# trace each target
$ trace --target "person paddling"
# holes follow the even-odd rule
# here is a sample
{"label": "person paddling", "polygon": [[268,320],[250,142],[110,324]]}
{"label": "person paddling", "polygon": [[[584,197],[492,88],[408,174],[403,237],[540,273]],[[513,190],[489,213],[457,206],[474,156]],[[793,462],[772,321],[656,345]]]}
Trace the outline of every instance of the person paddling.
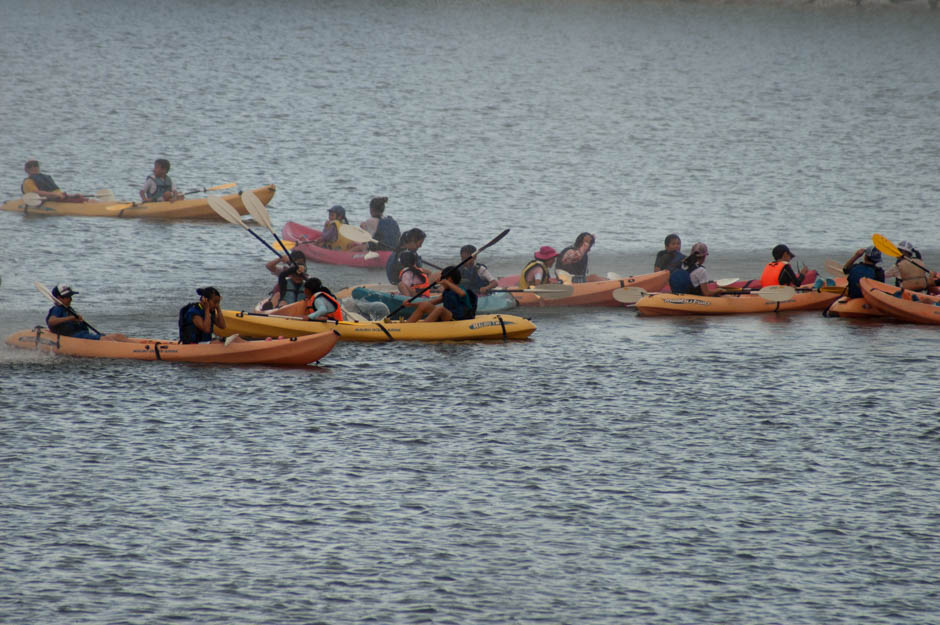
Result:
{"label": "person paddling", "polygon": [[411,323],[420,321],[429,322],[473,319],[476,313],[477,301],[477,296],[471,289],[464,289],[459,286],[461,279],[460,271],[455,266],[447,266],[441,272],[441,278],[439,283],[443,290],[438,297],[418,303],[415,309],[405,322]]}
{"label": "person paddling", "polygon": [[[306,258],[303,252],[299,250],[293,250],[289,256],[283,256],[266,263],[266,269],[278,275],[278,283],[269,301],[262,308],[266,310],[293,303],[304,299],[304,283],[308,277],[306,273]],[[283,263],[291,264],[283,269]]]}
{"label": "person paddling", "polygon": [[895,262],[897,272],[896,285],[912,291],[926,291],[930,288],[937,286],[940,281],[937,272],[932,272],[927,269],[922,260],[922,255],[912,243],[906,240],[901,240],[897,246],[902,255]]}
{"label": "person paddling", "polygon": [[342,224],[348,224],[345,208],[339,205],[335,205],[328,210],[328,218],[324,226],[321,236],[314,244],[328,249],[341,250],[349,250],[362,245],[349,239],[342,234],[339,227]]}
{"label": "person paddling", "polygon": [[[882,253],[872,245],[867,248],[861,248],[843,265],[843,271],[847,276],[848,289],[847,294],[849,298],[858,298],[863,296],[859,281],[864,277],[873,279],[884,283],[885,277],[885,271],[879,265],[882,259]],[[855,263],[861,257],[863,262]]]}
{"label": "person paddling", "polygon": [[49,309],[46,318],[46,325],[53,333],[74,338],[95,340],[114,341],[124,341],[128,338],[122,334],[101,334],[84,321],[83,317],[70,308],[73,296],[79,293],[67,285],[58,285],[52,289],[52,294],[59,302]]}
{"label": "person paddling", "polygon": [[461,280],[467,289],[474,291],[480,295],[485,295],[490,291],[498,287],[498,282],[483,263],[478,263],[473,255],[477,249],[474,245],[467,244],[460,249],[460,254],[461,260],[465,262],[460,268]]}
{"label": "person paddling", "polygon": [[766,265],[761,275],[760,282],[762,287],[774,285],[789,285],[796,287],[800,285],[804,282],[808,269],[804,264],[798,276],[795,272],[789,262],[796,257],[785,244],[777,244],[772,251],[772,255],[774,260]]}
{"label": "person paddling", "polygon": [[34,193],[40,196],[43,200],[48,199],[81,202],[87,199],[79,194],[67,194],[60,189],[51,176],[40,172],[40,164],[38,160],[28,160],[25,164],[24,169],[27,175],[21,185],[21,190],[24,195],[28,193]]}

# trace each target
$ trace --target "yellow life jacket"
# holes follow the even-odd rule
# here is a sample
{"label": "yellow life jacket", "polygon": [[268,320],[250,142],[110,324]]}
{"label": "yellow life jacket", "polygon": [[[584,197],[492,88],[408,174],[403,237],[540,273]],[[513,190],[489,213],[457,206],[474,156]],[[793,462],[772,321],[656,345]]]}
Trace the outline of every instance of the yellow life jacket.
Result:
{"label": "yellow life jacket", "polygon": [[533,259],[526,264],[521,273],[519,279],[519,287],[525,289],[531,286],[527,281],[525,277],[530,270],[538,266],[542,268],[543,272],[543,276],[540,284],[547,284],[550,280],[550,271],[545,262],[537,259]]}

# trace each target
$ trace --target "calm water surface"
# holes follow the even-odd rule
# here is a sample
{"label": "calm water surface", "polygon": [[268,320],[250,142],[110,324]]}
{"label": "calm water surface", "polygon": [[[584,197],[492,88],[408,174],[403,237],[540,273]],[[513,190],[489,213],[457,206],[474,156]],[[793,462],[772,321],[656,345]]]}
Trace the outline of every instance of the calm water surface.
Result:
{"label": "calm water surface", "polygon": [[[629,310],[535,310],[524,311],[539,327],[530,341],[504,344],[341,344],[317,367],[277,369],[106,362],[44,357],[0,347],[0,621],[7,623],[940,623],[940,435],[936,329],[888,322],[827,319],[817,313],[706,319],[641,319]],[[564,247],[583,229],[598,233],[590,267],[598,273],[645,274],[668,232],[709,243],[714,276],[757,277],[774,244],[784,241],[810,266],[847,258],[876,232],[918,243],[929,262],[940,256],[935,223],[940,155],[940,14],[914,2],[894,7],[800,7],[622,2],[250,2],[35,2],[30,8],[0,0],[4,26],[0,34],[1,196],[16,197],[25,159],[38,158],[64,189],[89,192],[106,187],[131,200],[157,157],[173,161],[171,174],[183,190],[237,180],[242,189],[277,183],[271,218],[318,226],[337,202],[360,221],[373,194],[389,195],[389,214],[430,234],[422,253],[437,265],[452,262],[461,244],[483,244],[508,226],[512,233],[482,259],[499,274],[515,273],[540,244]],[[178,309],[206,283],[221,288],[227,308],[249,308],[271,288],[266,249],[244,231],[224,223],[26,217],[0,215],[0,333],[40,324],[48,305],[32,284],[68,281],[81,292],[73,304],[98,328],[140,336],[173,337]],[[333,288],[382,280],[383,272],[323,266],[315,270]]]}

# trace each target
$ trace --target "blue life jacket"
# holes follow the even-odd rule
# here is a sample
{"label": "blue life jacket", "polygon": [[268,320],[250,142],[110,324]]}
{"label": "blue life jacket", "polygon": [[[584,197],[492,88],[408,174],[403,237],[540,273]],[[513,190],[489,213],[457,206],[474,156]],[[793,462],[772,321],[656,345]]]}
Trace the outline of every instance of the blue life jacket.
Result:
{"label": "blue life jacket", "polygon": [[46,323],[52,332],[65,336],[72,336],[86,329],[90,329],[85,322],[70,321],[57,325],[54,329],[47,323],[51,317],[58,317],[63,318],[73,315],[65,306],[56,305],[49,309],[46,318]]}
{"label": "blue life jacket", "polygon": [[461,275],[461,284],[464,288],[479,292],[480,289],[489,283],[480,274],[481,270],[486,268],[484,264],[476,263],[471,268],[466,265],[459,268]]}
{"label": "blue life jacket", "polygon": [[206,333],[198,329],[192,319],[197,315],[202,315],[203,311],[198,302],[193,302],[186,305],[180,309],[178,322],[179,330],[180,342],[184,344],[190,344],[208,341],[212,340],[212,330],[214,326],[215,316],[215,311],[210,315],[210,331]]}
{"label": "blue life jacket", "polygon": [[172,191],[172,182],[170,177],[166,176],[162,178],[157,178],[151,174],[147,178],[147,180],[153,180],[156,186],[156,191],[147,195],[148,199],[153,200],[157,200],[159,201],[163,199],[163,194],[168,191]]}
{"label": "blue life jacket", "polygon": [[442,293],[442,303],[444,307],[452,313],[455,320],[471,319],[475,317],[478,299],[476,293],[469,289],[464,289],[464,295],[459,297],[455,291],[448,289]]}
{"label": "blue life jacket", "polygon": [[556,263],[556,275],[558,270],[563,270],[575,276],[583,277],[587,275],[588,259],[588,255],[586,254],[578,261],[571,263],[562,263],[562,259],[568,250],[577,249],[572,246],[567,246],[558,255]]}
{"label": "blue life jacket", "polygon": [[690,294],[701,295],[701,291],[700,287],[694,287],[691,282],[690,271],[683,266],[670,273],[669,282],[671,292],[677,294]]}
{"label": "blue life jacket", "polygon": [[[55,191],[60,188],[56,185],[51,176],[41,173],[29,175],[27,179],[32,179],[39,191]],[[21,191],[25,185],[25,179],[23,185],[21,185]]]}
{"label": "blue life jacket", "polygon": [[400,228],[396,221],[391,216],[386,216],[381,218],[378,222],[374,238],[379,242],[381,248],[392,250],[396,247],[401,237]]}

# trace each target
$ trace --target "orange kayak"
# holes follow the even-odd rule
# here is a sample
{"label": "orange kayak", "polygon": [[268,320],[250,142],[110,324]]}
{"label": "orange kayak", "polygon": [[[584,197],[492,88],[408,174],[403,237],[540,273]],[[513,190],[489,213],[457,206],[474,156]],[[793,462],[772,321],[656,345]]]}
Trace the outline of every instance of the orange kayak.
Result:
{"label": "orange kayak", "polygon": [[861,318],[882,317],[883,314],[866,301],[865,297],[855,298],[850,298],[847,296],[842,296],[837,300],[826,310],[825,315],[830,317],[853,318]]}
{"label": "orange kayak", "polygon": [[864,278],[859,282],[865,301],[884,315],[915,323],[940,325],[940,296],[930,295],[892,286],[868,278]]}
{"label": "orange kayak", "polygon": [[679,315],[716,315],[777,312],[784,311],[822,310],[839,297],[839,293],[812,291],[797,291],[792,298],[780,302],[770,301],[754,293],[736,294],[726,294],[718,296],[678,295],[667,293],[652,293],[639,300],[635,305],[639,314],[646,316]]}
{"label": "orange kayak", "polygon": [[533,293],[512,293],[520,306],[624,306],[621,302],[616,301],[612,294],[617,289],[625,287],[638,287],[650,291],[659,291],[668,283],[669,271],[661,271],[653,273],[634,276],[629,276],[614,280],[606,280],[593,282],[571,283],[573,291],[572,296],[561,298],[543,298]]}
{"label": "orange kayak", "polygon": [[232,342],[229,346],[219,342],[200,344],[180,344],[176,342],[134,338],[123,341],[112,341],[75,338],[59,335],[41,327],[25,330],[7,336],[6,343],[17,348],[36,350],[69,356],[199,363],[284,365],[304,365],[318,361],[332,350],[340,336],[333,332],[323,332],[302,337],[265,341]]}

